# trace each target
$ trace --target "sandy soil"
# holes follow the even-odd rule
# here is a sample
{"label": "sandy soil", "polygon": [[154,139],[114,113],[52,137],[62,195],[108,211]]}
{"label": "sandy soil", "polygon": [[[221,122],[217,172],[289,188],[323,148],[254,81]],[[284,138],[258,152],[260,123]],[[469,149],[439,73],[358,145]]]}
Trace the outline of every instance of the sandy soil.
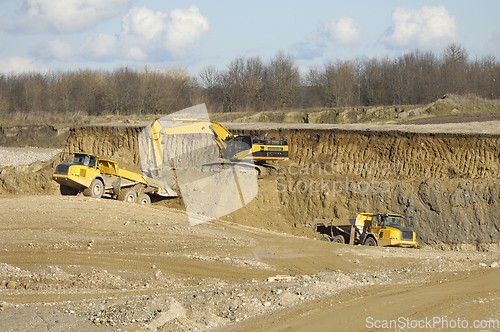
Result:
{"label": "sandy soil", "polygon": [[471,113],[452,114],[448,115],[428,117],[424,117],[417,119],[405,121],[404,124],[411,124],[418,125],[433,124],[456,123],[484,122],[496,121],[500,121],[500,111],[496,110],[497,111],[487,111]]}
{"label": "sandy soil", "polygon": [[385,323],[400,324],[414,324],[435,317],[472,326],[475,320],[480,324],[490,319],[499,319],[499,252],[455,251],[442,251],[429,248],[417,249],[367,247],[342,245],[243,226],[221,220],[190,227],[185,214],[162,206],[148,206],[84,197],[0,195],[0,226],[2,237],[0,252],[0,331],[100,331],[145,331],[149,330],[178,331],[219,330],[226,331],[280,331],[284,330],[325,331],[334,329],[355,330],[373,330]]}
{"label": "sandy soil", "polygon": [[388,131],[414,132],[417,133],[449,133],[472,134],[500,134],[500,121],[496,120],[491,120],[453,123],[446,120],[442,120],[442,118],[448,119],[448,115],[441,117],[435,117],[423,118],[420,120],[424,123],[408,124],[407,122],[383,124],[371,123],[339,124],[307,124],[285,123],[223,123],[230,130],[240,129],[257,130],[301,129],[321,130],[326,129],[355,130]]}
{"label": "sandy soil", "polygon": [[[48,168],[37,177],[46,178],[54,166],[39,163],[29,166],[17,166],[24,169],[23,180],[7,182],[18,168],[4,168],[0,177],[15,189],[22,183],[32,183],[31,193],[42,188],[47,195],[0,194],[0,331],[275,331],[390,330],[448,330],[467,327],[473,330],[492,331],[500,329],[500,253],[497,246],[464,245],[460,251],[452,251],[444,244],[440,249],[427,246],[419,249],[389,248],[338,245],[309,237],[284,234],[288,225],[280,220],[281,211],[260,210],[264,205],[280,205],[274,191],[267,187],[249,208],[219,220],[191,227],[185,215],[174,202],[146,206],[105,199],[60,196],[54,188],[36,177],[35,172]],[[490,117],[459,119],[433,117],[414,124],[379,125],[375,124],[328,125],[302,124],[300,128],[318,129],[335,128],[353,130],[499,134],[498,116],[492,113]],[[269,130],[280,128],[298,128],[297,124],[228,124],[228,128]],[[239,219],[253,220],[258,217],[257,229],[242,224],[255,225]],[[127,161],[130,155],[117,155]]]}

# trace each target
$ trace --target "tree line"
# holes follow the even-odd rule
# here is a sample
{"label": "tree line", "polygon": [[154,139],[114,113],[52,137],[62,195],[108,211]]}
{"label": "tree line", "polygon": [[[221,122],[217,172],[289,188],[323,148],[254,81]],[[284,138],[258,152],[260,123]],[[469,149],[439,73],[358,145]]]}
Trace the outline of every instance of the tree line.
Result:
{"label": "tree line", "polygon": [[185,68],[177,68],[166,70],[134,70],[127,67],[123,67],[113,71],[83,70],[64,72],[34,73],[27,73],[8,75],[0,75],[0,114],[4,121],[9,121],[21,123],[34,123],[47,121],[64,122],[81,119],[86,116],[143,114],[163,114],[168,111],[177,110],[190,106],[196,84],[195,80]]}
{"label": "tree line", "polygon": [[95,70],[81,70],[65,72],[31,73],[0,75],[0,114],[3,118],[27,122],[49,118],[66,120],[91,115],[167,114],[201,102],[206,103],[210,112],[222,112],[279,110],[413,104],[425,104],[436,100],[446,93],[463,94],[471,93],[484,98],[500,99],[500,61],[493,56],[471,59],[466,49],[459,44],[449,44],[439,56],[430,51],[426,52],[415,50],[396,57],[371,58],[347,60],[339,60],[325,64],[322,68],[311,68],[306,72],[301,72],[294,58],[289,54],[279,52],[266,63],[259,57],[239,57],[231,61],[223,71],[210,66],[193,75],[183,67],[163,70],[139,70],[123,67],[113,71]]}

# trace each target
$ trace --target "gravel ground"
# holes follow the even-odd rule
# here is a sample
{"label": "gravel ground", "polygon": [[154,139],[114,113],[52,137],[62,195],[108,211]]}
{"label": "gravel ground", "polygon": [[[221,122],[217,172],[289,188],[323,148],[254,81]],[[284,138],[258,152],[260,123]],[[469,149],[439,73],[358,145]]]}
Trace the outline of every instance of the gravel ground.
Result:
{"label": "gravel ground", "polygon": [[[324,324],[306,330],[328,330],[322,312],[341,312],[354,303],[357,315],[355,319],[346,317],[340,326],[347,330],[358,330],[373,306],[379,316],[381,302],[388,306],[386,312],[396,312],[402,305],[396,301],[412,302],[412,308],[403,307],[405,315],[431,314],[455,317],[486,318],[499,312],[497,279],[500,275],[500,259],[497,246],[485,247],[482,253],[475,246],[414,249],[353,247],[328,243],[256,229],[219,221],[195,227],[188,227],[183,214],[169,209],[81,197],[7,195],[0,199],[0,209],[10,213],[0,214],[0,232],[4,241],[0,251],[0,331],[35,330],[61,331],[65,330],[86,331],[199,331],[210,330],[269,331],[272,325],[279,326],[273,330],[285,330],[300,310],[307,310],[300,318],[309,324],[320,322]],[[61,150],[0,148],[0,167],[28,165],[53,158]],[[368,297],[381,290],[389,292],[389,300]],[[421,296],[424,300],[409,300],[408,292]],[[474,290],[474,294],[466,298],[468,289]]]}
{"label": "gravel ground", "polygon": [[47,161],[51,159],[63,150],[59,149],[50,149],[28,148],[12,148],[0,147],[0,167],[15,166],[29,165],[34,163],[38,161]]}
{"label": "gravel ground", "polygon": [[[392,297],[404,296],[403,289],[419,289],[431,302],[445,298],[446,303],[452,303],[456,293],[433,297],[425,288],[452,282],[453,289],[471,289],[462,282],[470,279],[479,284],[498,279],[499,256],[497,251],[455,251],[451,250],[388,248],[341,245],[262,230],[220,221],[189,227],[184,213],[162,207],[125,203],[112,200],[81,197],[7,195],[0,198],[0,209],[10,212],[0,216],[0,230],[4,240],[0,252],[0,331],[60,331],[72,329],[78,331],[106,330],[119,331],[202,331],[209,330],[268,331],[269,325],[255,329],[248,324],[260,324],[258,320],[281,316],[304,306],[312,306],[311,314],[303,319],[322,313],[323,301],[329,301],[325,308],[338,311],[354,301],[362,301],[367,294],[376,293],[376,286],[391,290]],[[495,286],[485,288],[483,294],[475,293],[472,301],[494,301],[485,295],[497,293]],[[362,322],[362,316],[352,322]],[[279,323],[287,324],[288,318]]]}

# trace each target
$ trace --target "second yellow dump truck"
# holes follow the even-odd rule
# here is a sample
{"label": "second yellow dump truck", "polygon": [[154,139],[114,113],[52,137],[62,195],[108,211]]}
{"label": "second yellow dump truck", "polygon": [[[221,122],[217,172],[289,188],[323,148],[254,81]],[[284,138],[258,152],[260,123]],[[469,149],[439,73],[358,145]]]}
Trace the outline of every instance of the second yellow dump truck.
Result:
{"label": "second yellow dump truck", "polygon": [[355,244],[359,244],[371,246],[396,246],[417,247],[416,234],[408,227],[412,227],[412,221],[399,214],[387,213],[383,214],[377,213],[360,213],[356,218],[334,219],[315,219],[312,225],[316,231],[323,235],[323,240],[329,240],[338,243]]}
{"label": "second yellow dump truck", "polygon": [[62,195],[77,195],[80,191],[86,196],[99,198],[105,195],[109,197],[128,202],[136,202],[144,204],[150,204],[151,200],[148,194],[153,194],[165,197],[174,197],[178,195],[166,184],[166,181],[156,180],[143,175],[132,172],[119,168],[118,163],[114,161],[106,159],[102,159],[96,156],[86,153],[73,153],[71,162],[58,164],[55,168],[52,179],[60,184],[60,191]]}

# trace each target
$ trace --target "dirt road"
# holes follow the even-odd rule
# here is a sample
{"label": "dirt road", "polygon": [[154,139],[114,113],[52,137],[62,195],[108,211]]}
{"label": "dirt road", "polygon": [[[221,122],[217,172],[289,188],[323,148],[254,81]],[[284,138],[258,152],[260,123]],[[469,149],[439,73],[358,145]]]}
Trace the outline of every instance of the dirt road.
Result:
{"label": "dirt road", "polygon": [[191,227],[184,213],[161,206],[148,206],[84,197],[0,195],[0,226],[2,237],[0,252],[0,330],[5,331],[93,331],[145,331],[150,330],[173,331],[224,330],[232,331],[331,330],[374,330],[393,320],[408,319],[409,323],[442,316],[450,321],[467,320],[470,327],[477,320],[500,319],[498,299],[500,270],[497,266],[500,259],[498,252],[457,251],[442,251],[429,248],[419,249],[352,247],[243,226],[220,220]]}

